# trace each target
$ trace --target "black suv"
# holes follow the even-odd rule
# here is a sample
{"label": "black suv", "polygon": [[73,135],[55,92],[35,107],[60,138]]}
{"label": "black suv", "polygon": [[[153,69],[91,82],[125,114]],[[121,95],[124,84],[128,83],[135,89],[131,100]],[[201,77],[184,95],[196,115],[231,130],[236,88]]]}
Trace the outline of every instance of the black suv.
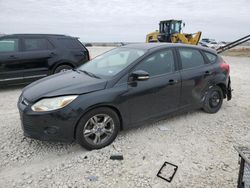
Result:
{"label": "black suv", "polygon": [[56,73],[71,69],[83,64],[89,60],[89,52],[85,47],[77,38],[69,36],[62,35],[46,34],[15,34],[11,35],[7,35],[0,37],[0,85],[14,84],[21,83],[28,83],[46,76]]}

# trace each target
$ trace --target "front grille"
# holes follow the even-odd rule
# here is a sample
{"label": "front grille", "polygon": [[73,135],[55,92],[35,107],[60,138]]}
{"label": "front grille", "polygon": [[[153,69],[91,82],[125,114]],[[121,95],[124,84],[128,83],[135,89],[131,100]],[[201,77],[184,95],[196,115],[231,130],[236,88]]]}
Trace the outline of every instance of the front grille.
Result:
{"label": "front grille", "polygon": [[38,126],[28,118],[24,115],[22,118],[22,123],[24,131],[31,132],[36,132],[41,130],[41,128],[42,127]]}

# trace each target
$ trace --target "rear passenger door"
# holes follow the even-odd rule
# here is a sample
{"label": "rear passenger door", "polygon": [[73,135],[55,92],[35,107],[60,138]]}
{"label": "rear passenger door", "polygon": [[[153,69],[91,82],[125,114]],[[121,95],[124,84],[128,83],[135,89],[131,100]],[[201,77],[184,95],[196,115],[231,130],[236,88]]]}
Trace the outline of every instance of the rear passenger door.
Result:
{"label": "rear passenger door", "polygon": [[20,58],[20,62],[23,66],[24,69],[23,74],[24,79],[33,80],[38,79],[44,77],[49,74],[49,63],[50,59],[54,57],[53,49],[53,45],[49,42],[47,38],[43,37],[28,37],[28,36],[22,38],[22,52],[23,52]]}
{"label": "rear passenger door", "polygon": [[208,86],[214,71],[210,65],[206,62],[204,57],[202,53],[197,49],[191,48],[187,48],[181,47],[183,48],[178,48],[178,53],[180,65],[180,71],[182,80],[181,99],[180,106],[185,107],[192,106],[197,107],[201,105],[203,100],[204,100],[204,96],[206,89]]}
{"label": "rear passenger door", "polygon": [[5,82],[11,83],[16,81],[22,79],[22,67],[19,62],[20,56],[20,40],[18,37],[14,36],[12,37],[2,37],[0,40],[0,84],[7,83]]}

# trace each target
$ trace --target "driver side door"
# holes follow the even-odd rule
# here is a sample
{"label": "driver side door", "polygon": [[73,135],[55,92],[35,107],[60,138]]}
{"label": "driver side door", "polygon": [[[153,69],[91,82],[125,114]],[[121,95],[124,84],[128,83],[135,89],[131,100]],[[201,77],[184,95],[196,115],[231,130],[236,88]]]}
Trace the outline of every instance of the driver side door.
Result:
{"label": "driver side door", "polygon": [[128,83],[128,103],[127,103],[130,115],[130,122],[135,125],[143,121],[154,118],[159,117],[165,114],[169,113],[178,109],[180,99],[181,85],[181,80],[179,71],[177,71],[177,66],[175,60],[174,54],[172,49],[166,49],[154,53],[145,59],[135,67],[132,72],[139,70],[142,70],[149,73],[149,79],[144,81],[136,81],[133,83]]}

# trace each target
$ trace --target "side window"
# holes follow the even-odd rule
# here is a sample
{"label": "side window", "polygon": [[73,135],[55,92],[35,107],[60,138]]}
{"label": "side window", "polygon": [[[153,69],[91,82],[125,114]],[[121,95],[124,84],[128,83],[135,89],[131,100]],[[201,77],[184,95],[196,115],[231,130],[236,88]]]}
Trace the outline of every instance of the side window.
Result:
{"label": "side window", "polygon": [[61,44],[67,48],[70,49],[80,49],[84,48],[80,41],[77,40],[79,39],[73,38],[59,38],[58,40],[60,44]]}
{"label": "side window", "polygon": [[47,39],[43,38],[27,38],[23,40],[24,42],[23,44],[25,52],[26,51],[30,51],[43,50],[47,50],[52,48],[52,46]]}
{"label": "side window", "polygon": [[217,56],[213,54],[208,52],[204,52],[206,56],[211,63],[215,63],[217,59]]}
{"label": "side window", "polygon": [[136,67],[136,70],[143,70],[149,73],[150,76],[153,76],[168,73],[172,72],[175,70],[175,66],[173,53],[172,50],[166,50],[158,52],[157,52],[149,57],[147,58]]}
{"label": "side window", "polygon": [[182,69],[187,69],[197,67],[205,64],[204,59],[202,55],[199,51],[195,49],[185,48],[181,48],[179,49],[182,65]]}
{"label": "side window", "polygon": [[0,52],[14,52],[18,51],[18,45],[19,41],[20,40],[16,39],[12,38],[14,39],[1,39],[0,42]]}

